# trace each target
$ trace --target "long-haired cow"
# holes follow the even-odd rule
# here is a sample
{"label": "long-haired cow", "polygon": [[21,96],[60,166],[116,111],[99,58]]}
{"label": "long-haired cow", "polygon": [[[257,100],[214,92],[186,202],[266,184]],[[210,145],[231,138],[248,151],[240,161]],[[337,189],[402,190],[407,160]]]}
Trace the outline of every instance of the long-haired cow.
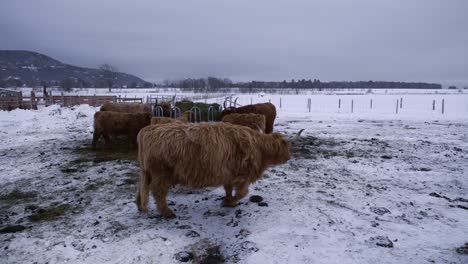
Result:
{"label": "long-haired cow", "polygon": [[265,117],[266,124],[265,131],[266,134],[272,133],[273,129],[274,122],[276,117],[276,108],[273,104],[269,103],[259,103],[261,104],[257,104],[242,106],[243,107],[234,108],[230,107],[225,109],[222,113],[222,117],[226,116],[233,113],[252,113],[264,115]]}
{"label": "long-haired cow", "polygon": [[[173,123],[161,125],[154,125],[143,128],[138,135],[138,157],[140,164],[140,180],[136,200],[139,211],[147,212],[148,208],[149,192],[153,194],[158,209],[163,216],[169,218],[176,217],[166,204],[166,197],[171,187],[177,184],[198,188],[213,186],[224,186],[226,193],[224,204],[233,207],[247,194],[249,185],[259,179],[268,167],[287,162],[290,158],[290,144],[280,133],[265,134],[246,127],[226,123],[206,124],[186,124]],[[235,196],[231,196],[234,189],[236,191]]]}
{"label": "long-haired cow", "polygon": [[101,106],[100,111],[110,111],[114,112],[131,113],[142,113],[140,112],[147,113],[151,113],[153,107],[149,104],[142,104],[122,103],[117,103],[119,104],[107,102]]}
{"label": "long-haired cow", "polygon": [[136,138],[139,131],[144,127],[150,124],[151,117],[151,113],[124,113],[108,111],[100,111],[95,113],[94,118],[94,131],[92,145],[95,149],[98,140],[102,135],[107,145],[110,145],[110,135],[128,135],[129,145],[136,145]]}
{"label": "long-haired cow", "polygon": [[245,126],[255,130],[258,130],[262,132],[265,132],[266,123],[265,116],[263,115],[250,113],[246,114],[238,114],[235,113],[224,116],[221,121],[233,124]]}

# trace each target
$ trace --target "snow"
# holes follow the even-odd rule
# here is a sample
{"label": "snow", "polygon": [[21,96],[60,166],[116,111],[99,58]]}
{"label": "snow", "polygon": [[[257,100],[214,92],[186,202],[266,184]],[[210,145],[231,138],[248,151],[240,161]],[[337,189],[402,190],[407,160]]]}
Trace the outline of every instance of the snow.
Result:
{"label": "snow", "polygon": [[[162,219],[151,203],[149,215],[139,214],[134,202],[139,170],[135,153],[119,145],[110,151],[102,147],[95,152],[90,149],[93,115],[97,108],[84,105],[71,108],[53,106],[36,110],[0,111],[0,171],[0,230],[9,225],[20,225],[27,228],[21,232],[0,234],[0,256],[3,263],[177,263],[174,255],[201,239],[206,238],[221,246],[221,252],[229,263],[468,263],[468,256],[457,253],[455,249],[468,242],[468,172],[468,95],[404,95],[402,108],[395,114],[395,103],[402,95],[283,95],[266,93],[262,98],[258,94],[236,95],[240,104],[271,101],[279,108],[275,130],[290,135],[302,128],[306,129],[299,144],[292,146],[293,157],[288,163],[269,169],[262,180],[251,186],[249,195],[261,195],[268,206],[262,208],[245,197],[236,208],[221,208],[222,188],[192,189],[175,186],[167,197],[178,218],[171,220]],[[30,217],[65,204],[64,214],[34,222]],[[306,107],[309,96],[313,101],[310,113]],[[445,99],[445,114],[441,113],[439,105]],[[187,237],[188,231],[195,231],[200,237]],[[375,245],[387,242],[394,244],[391,248]],[[350,100],[354,100],[354,113],[350,112]],[[437,102],[436,111],[431,110],[434,98]],[[338,110],[338,101],[341,97],[343,107]],[[373,109],[368,108],[371,97],[374,105]],[[11,196],[21,190],[23,196]],[[283,104],[279,109],[280,96]]]}

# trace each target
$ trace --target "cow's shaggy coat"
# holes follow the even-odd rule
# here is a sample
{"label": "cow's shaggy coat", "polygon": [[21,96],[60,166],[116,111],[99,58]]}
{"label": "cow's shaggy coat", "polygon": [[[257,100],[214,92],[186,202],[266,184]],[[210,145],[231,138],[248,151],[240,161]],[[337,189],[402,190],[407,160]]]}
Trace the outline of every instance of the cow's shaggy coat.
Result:
{"label": "cow's shaggy coat", "polygon": [[276,117],[276,108],[273,104],[269,103],[262,103],[258,104],[248,105],[236,108],[226,108],[222,113],[223,117],[230,114],[235,113],[251,113],[260,114],[265,116],[266,125],[265,129],[265,133],[272,133],[275,119]]}
{"label": "cow's shaggy coat", "polygon": [[[146,212],[148,207],[148,197],[151,189],[158,209],[164,217],[175,217],[174,213],[168,208],[166,201],[167,193],[172,186],[177,184],[197,188],[213,186],[224,186],[226,193],[224,204],[232,207],[247,194],[249,185],[259,179],[268,167],[286,162],[290,159],[290,146],[280,133],[265,134],[246,127],[226,123],[208,124],[185,124],[171,123],[162,125],[153,125],[143,128],[138,135],[138,157],[141,169],[139,186],[136,201],[140,211]],[[236,195],[232,196],[232,189],[236,190]]]}

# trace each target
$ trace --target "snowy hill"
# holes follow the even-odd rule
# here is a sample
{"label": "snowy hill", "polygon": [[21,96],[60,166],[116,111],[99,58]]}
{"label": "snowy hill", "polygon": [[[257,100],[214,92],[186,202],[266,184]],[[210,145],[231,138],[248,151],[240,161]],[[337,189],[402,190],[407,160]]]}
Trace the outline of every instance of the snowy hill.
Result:
{"label": "snowy hill", "polygon": [[[20,82],[28,85],[32,85],[32,80],[36,80],[35,84],[38,85],[44,82],[49,86],[58,85],[63,80],[69,78],[76,82],[77,86],[90,87],[107,87],[103,80],[101,71],[97,69],[80,67],[66,64],[47,56],[36,52],[15,50],[0,50],[0,81],[4,81],[14,79]],[[119,87],[126,85],[129,87],[141,87],[148,86],[148,83],[138,77],[124,73],[117,73],[115,82],[115,86]]]}

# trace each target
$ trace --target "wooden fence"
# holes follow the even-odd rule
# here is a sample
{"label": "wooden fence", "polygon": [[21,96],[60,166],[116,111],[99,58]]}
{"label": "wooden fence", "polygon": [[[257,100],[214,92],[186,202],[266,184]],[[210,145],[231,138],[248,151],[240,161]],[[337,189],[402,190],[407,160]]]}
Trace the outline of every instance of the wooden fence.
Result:
{"label": "wooden fence", "polygon": [[87,104],[91,106],[98,106],[103,104],[107,102],[117,102],[117,96],[77,96],[63,95],[57,96],[54,95],[41,98],[45,101],[45,105],[48,106],[55,104],[58,104],[65,107],[83,104]]}
{"label": "wooden fence", "polygon": [[37,102],[35,97],[34,92],[31,92],[31,97],[23,97],[22,93],[21,92],[17,92],[14,96],[8,95],[10,96],[4,96],[0,97],[0,110],[6,110],[8,111],[13,110],[18,108],[23,109],[32,109],[37,110]]}
{"label": "wooden fence", "polygon": [[54,104],[58,104],[66,107],[83,104],[87,104],[91,106],[98,106],[103,104],[107,102],[124,102],[128,101],[137,102],[142,102],[142,98],[133,99],[129,100],[122,99],[115,96],[86,96],[72,95],[74,96],[66,95],[53,95],[41,97],[36,95],[33,91],[29,97],[23,97],[22,93],[18,92],[15,96],[4,96],[0,97],[0,110],[5,110],[9,111],[17,108],[24,109],[30,109],[37,110],[38,105],[42,105],[49,106]]}

